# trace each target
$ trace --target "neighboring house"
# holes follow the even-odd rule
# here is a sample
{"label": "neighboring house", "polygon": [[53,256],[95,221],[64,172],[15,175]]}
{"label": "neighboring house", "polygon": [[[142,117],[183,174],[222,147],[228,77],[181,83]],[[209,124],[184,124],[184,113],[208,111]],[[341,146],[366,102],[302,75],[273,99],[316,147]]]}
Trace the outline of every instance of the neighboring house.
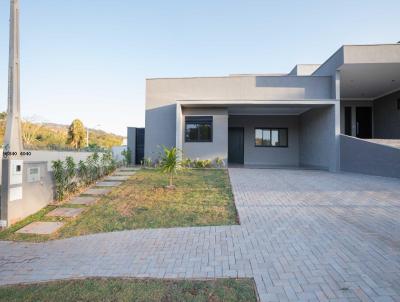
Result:
{"label": "neighboring house", "polygon": [[[250,166],[305,167],[318,168],[333,171],[344,170],[400,177],[400,150],[397,145],[400,141],[400,44],[379,45],[347,45],[340,48],[321,65],[296,65],[289,74],[269,75],[234,75],[222,77],[164,78],[147,80],[146,95],[145,156],[154,159],[159,155],[159,145],[176,146],[183,150],[184,157],[206,159],[224,158],[230,164],[242,164]],[[385,139],[371,142],[367,139]],[[399,170],[386,172],[388,168]]]}

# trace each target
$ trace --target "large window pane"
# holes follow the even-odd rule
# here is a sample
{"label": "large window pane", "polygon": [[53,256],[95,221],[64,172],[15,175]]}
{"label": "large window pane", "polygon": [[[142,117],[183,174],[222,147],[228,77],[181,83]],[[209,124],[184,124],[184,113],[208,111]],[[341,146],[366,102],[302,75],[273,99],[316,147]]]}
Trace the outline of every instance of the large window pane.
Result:
{"label": "large window pane", "polygon": [[259,129],[255,129],[255,146],[268,147],[287,147],[288,145],[288,130],[285,128],[257,128]]}
{"label": "large window pane", "polygon": [[288,140],[287,129],[280,129],[279,134],[279,146],[286,147],[288,146]]}
{"label": "large window pane", "polygon": [[274,146],[279,146],[279,130],[271,130],[271,145]]}
{"label": "large window pane", "polygon": [[212,116],[185,116],[185,142],[212,142]]}
{"label": "large window pane", "polygon": [[270,146],[271,144],[271,134],[270,130],[263,130],[263,140],[262,144],[266,146]]}
{"label": "large window pane", "polygon": [[256,145],[262,145],[263,143],[263,130],[259,129],[256,129],[255,132],[255,139]]}

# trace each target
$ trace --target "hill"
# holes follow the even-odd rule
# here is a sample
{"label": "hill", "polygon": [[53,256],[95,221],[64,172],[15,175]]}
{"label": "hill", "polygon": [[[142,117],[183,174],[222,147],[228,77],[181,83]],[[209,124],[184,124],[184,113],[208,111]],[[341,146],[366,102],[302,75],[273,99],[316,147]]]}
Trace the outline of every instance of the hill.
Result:
{"label": "hill", "polygon": [[[30,148],[37,149],[69,149],[72,147],[67,144],[67,134],[69,125],[65,125],[54,123],[37,123],[26,121],[24,121],[22,126],[23,130],[24,147],[28,149]],[[121,145],[124,137],[122,136],[100,130],[89,128],[89,147],[111,148],[113,146],[117,146]],[[2,146],[4,136],[6,121],[6,113],[0,113],[0,143]]]}

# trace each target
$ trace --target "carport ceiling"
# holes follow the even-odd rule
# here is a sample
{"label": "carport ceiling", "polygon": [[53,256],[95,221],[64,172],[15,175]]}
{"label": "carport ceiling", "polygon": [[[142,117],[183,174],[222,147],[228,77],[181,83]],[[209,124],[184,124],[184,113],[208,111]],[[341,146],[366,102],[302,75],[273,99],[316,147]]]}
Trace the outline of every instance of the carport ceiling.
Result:
{"label": "carport ceiling", "polygon": [[311,107],[307,106],[232,106],[227,108],[230,115],[299,115],[311,109]]}
{"label": "carport ceiling", "polygon": [[340,68],[341,98],[344,99],[374,99],[396,90],[400,89],[400,63],[383,64],[379,63],[373,63],[371,64],[345,64]]}

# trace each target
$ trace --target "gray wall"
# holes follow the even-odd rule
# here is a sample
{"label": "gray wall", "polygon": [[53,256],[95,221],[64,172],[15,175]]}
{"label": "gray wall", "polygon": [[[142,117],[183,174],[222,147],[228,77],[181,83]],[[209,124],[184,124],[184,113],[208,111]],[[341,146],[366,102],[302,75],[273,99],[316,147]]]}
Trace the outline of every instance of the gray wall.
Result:
{"label": "gray wall", "polygon": [[146,157],[157,158],[159,151],[158,145],[174,146],[176,142],[176,101],[238,101],[242,100],[246,101],[251,100],[255,101],[264,100],[269,100],[273,101],[280,100],[311,100],[330,99],[332,94],[331,91],[331,77],[323,77],[303,76],[299,78],[291,76],[230,76],[226,77],[188,78],[178,78],[150,79],[146,81],[146,90],[145,153]]}
{"label": "gray wall", "polygon": [[[244,163],[250,165],[284,166],[299,166],[299,116],[245,116],[233,115],[229,117],[229,127],[244,127]],[[254,130],[256,127],[265,128],[271,127],[282,128],[288,128],[288,147],[255,147],[255,135]]]}
{"label": "gray wall", "polygon": [[341,164],[341,170],[344,171],[391,177],[400,177],[400,149],[380,144],[379,144],[349,136],[341,135],[340,138]]}
{"label": "gray wall", "polygon": [[146,109],[145,120],[145,157],[155,159],[158,157],[160,150],[160,146],[163,145],[170,147],[175,146],[176,142],[176,103],[167,105],[152,109]]}
{"label": "gray wall", "polygon": [[400,111],[397,107],[397,100],[400,99],[400,91],[391,94],[386,96],[379,99],[374,100],[373,104],[374,108],[374,116],[373,114],[374,122],[374,138],[391,139],[400,139]]}
{"label": "gray wall", "polygon": [[[225,162],[227,161],[228,143],[228,114],[227,109],[219,108],[183,108],[182,113],[183,117],[182,118],[183,126],[182,133],[183,141],[182,145],[184,158],[197,159],[195,158],[213,160],[217,157],[222,158]],[[185,117],[190,115],[202,115],[213,116],[213,142],[185,142],[184,137],[184,125]]]}
{"label": "gray wall", "polygon": [[[47,169],[47,162],[30,162],[24,161],[23,168],[23,199],[21,200],[9,202],[8,209],[8,219],[11,225],[12,224],[38,211],[53,201],[55,189],[52,172]],[[28,182],[27,175],[27,170],[31,167],[39,167],[40,171],[40,180],[36,182]]]}
{"label": "gray wall", "polygon": [[335,109],[333,105],[324,107],[312,109],[300,115],[300,136],[299,140],[300,148],[300,165],[302,166],[326,169],[333,169],[334,165],[334,159],[336,155],[335,128]]}

